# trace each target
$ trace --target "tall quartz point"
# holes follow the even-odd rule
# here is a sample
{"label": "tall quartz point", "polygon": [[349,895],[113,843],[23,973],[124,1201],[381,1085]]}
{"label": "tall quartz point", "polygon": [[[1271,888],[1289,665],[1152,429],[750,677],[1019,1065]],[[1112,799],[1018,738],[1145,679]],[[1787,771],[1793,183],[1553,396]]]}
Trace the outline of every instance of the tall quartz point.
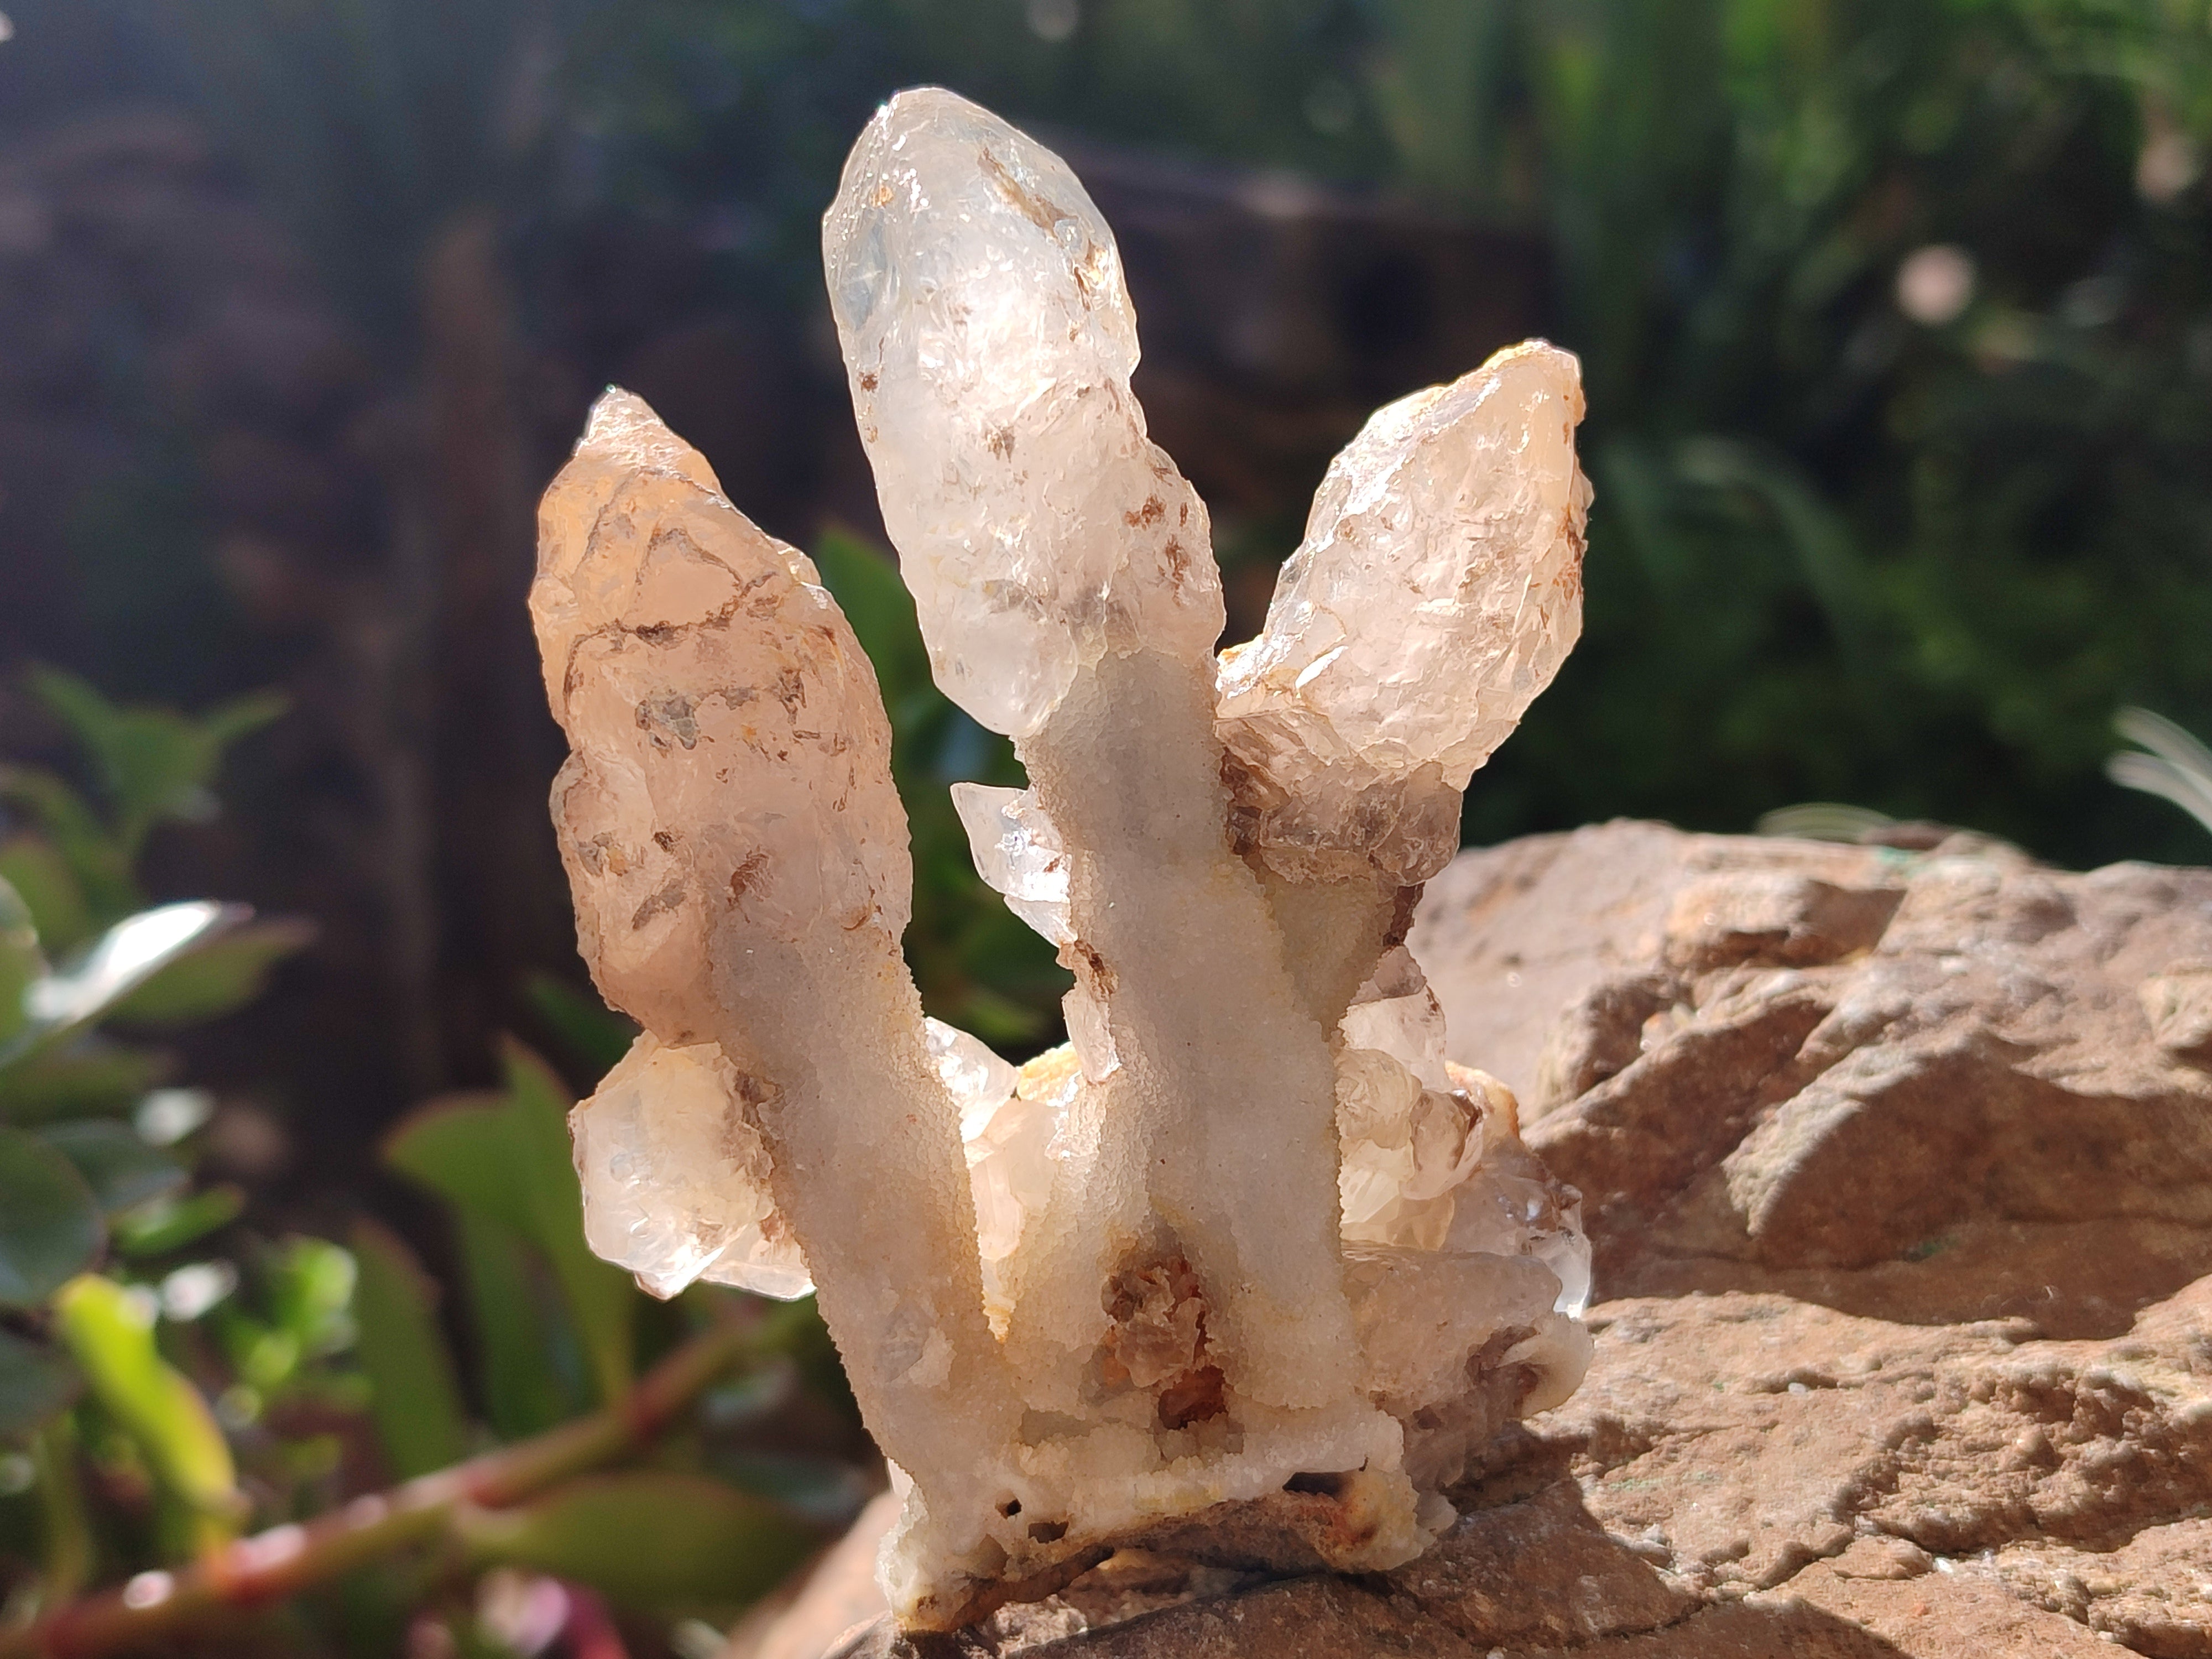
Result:
{"label": "tall quartz point", "polygon": [[[592,1243],[662,1295],[702,1273],[773,1294],[802,1294],[811,1277],[871,1426],[911,1480],[909,1538],[932,1571],[958,1584],[1004,1563],[986,1529],[1005,1491],[1012,1401],[985,1315],[960,1112],[899,952],[912,895],[905,815],[890,779],[889,726],[870,663],[805,556],[761,532],[723,499],[711,469],[633,396],[610,391],[543,503],[532,609],[551,706],[573,750],[553,786],[553,817],[576,905],[580,946],[603,994],[646,1028],[635,1048],[572,1120]],[[901,1596],[919,1615],[933,1591],[916,1584]]]}
{"label": "tall quartz point", "polygon": [[884,520],[916,600],[934,672],[945,692],[987,726],[1020,738],[1036,731],[1084,667],[1111,647],[1211,650],[1222,626],[1222,600],[1202,504],[1150,439],[1128,382],[1139,357],[1134,321],[1111,231],[1060,157],[955,94],[933,88],[901,94],[860,136],[825,224],[825,267],[859,423],[875,468]]}
{"label": "tall quartz point", "polygon": [[1578,367],[1571,354],[1533,342],[1505,350],[1454,384],[1414,393],[1380,410],[1327,470],[1301,544],[1284,568],[1259,636],[1223,654],[1218,690],[1222,735],[1238,769],[1247,834],[1285,873],[1302,873],[1333,853],[1354,849],[1401,881],[1423,881],[1457,850],[1459,793],[1553,677],[1581,633],[1583,530],[1591,493],[1576,460],[1572,434],[1583,413]]}
{"label": "tall quartz point", "polygon": [[804,556],[763,534],[725,501],[708,465],[628,394],[610,392],[544,502],[533,607],[552,707],[573,747],[552,803],[586,962],[646,1034],[572,1119],[591,1244],[662,1295],[701,1277],[787,1297],[811,1286],[905,1503],[880,1572],[902,1624],[944,1630],[1055,1589],[1118,1549],[1280,1571],[1386,1569],[1419,1553],[1454,1516],[1446,1495],[1505,1424],[1567,1397],[1587,1366],[1588,1255],[1577,1204],[1522,1146],[1510,1092],[1444,1060],[1441,1013],[1403,939],[1419,884],[1455,843],[1460,789],[1557,668],[1577,631],[1583,484],[1571,446],[1581,404],[1573,358],[1535,343],[1380,412],[1332,468],[1258,641],[1215,660],[1223,606],[1204,507],[1147,433],[1130,386],[1137,332],[1111,232],[1064,162],[1000,120],[946,91],[896,97],[860,136],[824,224],[824,263],[860,431],[939,684],[981,721],[1014,738],[1029,788],[955,787],[979,872],[1073,969],[1068,1045],[1013,1068],[973,1037],[924,1017],[899,953],[912,881],[884,712],[868,663]]}

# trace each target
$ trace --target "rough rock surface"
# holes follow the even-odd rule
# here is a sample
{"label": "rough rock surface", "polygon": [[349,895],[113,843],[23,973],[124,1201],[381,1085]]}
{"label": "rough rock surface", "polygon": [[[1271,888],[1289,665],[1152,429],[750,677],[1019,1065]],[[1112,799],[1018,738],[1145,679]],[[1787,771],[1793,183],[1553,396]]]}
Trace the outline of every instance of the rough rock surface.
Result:
{"label": "rough rock surface", "polygon": [[1464,854],[1430,887],[1413,943],[1446,1011],[1454,1060],[1482,1065],[1521,1095],[1527,1140],[1558,1176],[1582,1188],[1602,1297],[1770,1291],[1875,1317],[1923,1323],[2017,1317],[2045,1337],[2118,1336],[2141,1309],[2212,1271],[2212,872],[2126,864],[2080,874],[2046,869],[2004,844],[1957,835],[1925,851],[1683,834],[1658,824],[1618,823]]}
{"label": "rough rock surface", "polygon": [[[1964,836],[1920,851],[1684,835],[1656,824],[1616,823],[1465,854],[1431,886],[1413,942],[1448,1011],[1455,1060],[1480,1064],[1522,1092],[1531,1145],[1584,1185],[1598,1256],[1595,1364],[1578,1396],[1494,1445],[1453,1529],[1428,1555],[1385,1575],[1261,1581],[1120,1557],[1054,1598],[968,1632],[906,1644],[865,1623],[828,1644],[839,1656],[1036,1654],[1041,1659],[1296,1659],[1306,1655],[1707,1656],[2087,1655],[2124,1648],[2160,1659],[2212,1659],[2212,1085],[2203,1032],[2212,1027],[2212,872],[2125,866],[2071,875]],[[825,1572],[791,1617],[839,1591]]]}

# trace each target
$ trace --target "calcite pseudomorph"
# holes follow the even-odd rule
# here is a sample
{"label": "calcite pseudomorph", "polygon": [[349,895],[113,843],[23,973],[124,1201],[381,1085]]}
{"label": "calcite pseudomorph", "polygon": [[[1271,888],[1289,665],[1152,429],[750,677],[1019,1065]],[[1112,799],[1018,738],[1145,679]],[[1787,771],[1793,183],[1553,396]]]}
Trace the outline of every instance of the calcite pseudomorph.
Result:
{"label": "calcite pseudomorph", "polygon": [[1404,941],[1418,888],[1455,850],[1460,790],[1555,672],[1578,633],[1584,484],[1572,448],[1582,403],[1574,358],[1534,342],[1379,412],[1332,467],[1258,639],[1215,659],[1224,613],[1204,506],[1148,435],[1130,385],[1137,336],[1112,234],[1060,160],[972,103],[933,88],[894,98],[856,144],[823,229],[827,276],[860,428],[940,685],[981,723],[1014,738],[1030,787],[957,790],[980,872],[1073,969],[1068,1045],[1018,1068],[924,1013],[899,953],[912,880],[884,711],[867,660],[805,556],[762,533],[723,498],[709,466],[630,395],[610,391],[544,502],[532,606],[553,708],[573,746],[552,803],[587,962],[646,1035],[573,1120],[592,1246],[664,1296],[699,1277],[787,1297],[814,1287],[864,1413],[907,1492],[882,1568],[893,1608],[909,1626],[952,1627],[1012,1597],[1042,1595],[1122,1546],[1273,1567],[1387,1568],[1414,1557],[1452,1518],[1444,1492],[1499,1426],[1571,1394],[1587,1364],[1588,1257],[1575,1200],[1526,1152],[1504,1086],[1444,1061],[1441,1013]]}

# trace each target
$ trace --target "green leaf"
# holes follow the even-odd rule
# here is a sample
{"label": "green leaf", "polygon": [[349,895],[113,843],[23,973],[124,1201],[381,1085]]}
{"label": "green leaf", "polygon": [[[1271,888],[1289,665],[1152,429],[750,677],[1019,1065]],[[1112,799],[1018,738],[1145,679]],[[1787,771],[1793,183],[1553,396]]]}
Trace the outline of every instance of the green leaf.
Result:
{"label": "green leaf", "polygon": [[300,1342],[292,1333],[274,1327],[238,1306],[235,1302],[226,1302],[215,1310],[212,1324],[228,1360],[240,1379],[264,1395],[274,1395],[295,1379],[303,1358]]}
{"label": "green leaf", "polygon": [[404,1121],[386,1142],[386,1161],[470,1213],[508,1229],[536,1246],[553,1271],[588,1360],[601,1402],[619,1399],[632,1376],[631,1324],[636,1292],[626,1275],[592,1255],[583,1238],[581,1199],[566,1129],[568,1094],[548,1067],[520,1045],[509,1042],[504,1052],[509,1086],[504,1094],[453,1097],[424,1107]]}
{"label": "green leaf", "polygon": [[206,1189],[179,1200],[161,1200],[115,1218],[112,1227],[116,1245],[126,1255],[143,1258],[157,1256],[181,1249],[234,1220],[244,1211],[245,1195],[240,1188],[228,1184]]}
{"label": "green leaf", "polygon": [[171,1027],[214,1018],[249,1004],[262,994],[272,965],[312,944],[317,933],[313,923],[301,918],[272,918],[248,922],[182,954],[158,970],[111,1007],[106,1018],[133,1025]]}
{"label": "green leaf", "polygon": [[30,671],[31,684],[41,699],[70,726],[94,761],[114,811],[118,840],[132,857],[154,824],[167,819],[199,820],[212,816],[215,804],[209,790],[228,744],[282,715],[286,705],[282,698],[269,693],[239,700],[197,721],[167,708],[121,705],[110,702],[87,682],[59,670],[41,666]]}
{"label": "green leaf", "polygon": [[38,1132],[39,1138],[64,1153],[83,1176],[105,1216],[110,1218],[175,1192],[186,1183],[189,1173],[171,1157],[143,1142],[128,1126],[109,1120],[90,1119],[52,1125]]}
{"label": "green leaf", "polygon": [[168,964],[241,926],[252,916],[249,907],[204,900],[162,905],[132,915],[110,927],[70,969],[36,981],[25,994],[29,1022],[0,1052],[0,1068],[56,1043],[69,1034],[101,1018]]}
{"label": "green leaf", "polygon": [[25,995],[30,986],[46,975],[46,969],[32,914],[12,886],[0,877],[0,1045],[4,1045],[25,1026],[28,1018]]}
{"label": "green leaf", "polygon": [[43,769],[0,766],[0,799],[15,805],[38,824],[66,867],[94,924],[127,915],[143,905],[143,899],[131,872],[131,851],[108,831],[89,805],[58,776]]}
{"label": "green leaf", "polygon": [[15,1437],[34,1430],[69,1404],[81,1386],[81,1379],[67,1358],[47,1346],[0,1331],[0,1437]]}
{"label": "green leaf", "polygon": [[40,1511],[41,1601],[47,1605],[64,1605],[83,1589],[95,1569],[98,1553],[81,1470],[74,1413],[64,1413],[48,1420],[31,1441]]}
{"label": "green leaf", "polygon": [[82,886],[69,863],[48,840],[25,833],[0,844],[0,878],[14,888],[29,911],[42,945],[55,953],[67,952],[86,941],[96,930]]}
{"label": "green leaf", "polygon": [[[840,605],[873,668],[893,732],[893,773],[908,795],[910,812],[924,797],[915,787],[926,778],[932,787],[946,780],[933,775],[947,737],[967,719],[936,685],[912,599],[890,555],[848,533],[832,530],[821,537],[813,556],[825,585]],[[1004,744],[975,729],[988,747]]]}
{"label": "green leaf", "polygon": [[574,1100],[544,1061],[510,1039],[501,1053],[509,1083],[509,1116],[520,1158],[517,1167],[532,1206],[532,1235],[554,1269],[585,1347],[603,1404],[613,1402],[627,1392],[633,1376],[633,1319],[639,1292],[629,1276],[593,1255],[584,1239],[581,1189],[575,1170],[566,1119]]}
{"label": "green leaf", "polygon": [[71,1280],[54,1299],[56,1328],[76,1360],[95,1399],[136,1443],[167,1491],[204,1516],[234,1518],[241,1510],[230,1450],[206,1402],[191,1382],[161,1358],[154,1340],[155,1310],[149,1295],[89,1273]]}
{"label": "green leaf", "polygon": [[532,1211],[513,1178],[512,1140],[503,1095],[487,1091],[445,1096],[422,1105],[403,1119],[384,1142],[384,1162],[466,1212],[493,1220],[525,1237],[532,1233]]}
{"label": "green leaf", "polygon": [[485,1416],[498,1436],[510,1441],[526,1438],[577,1414],[587,1407],[574,1334],[545,1269],[518,1232],[465,1207],[457,1213],[457,1231],[473,1329],[477,1343]]}
{"label": "green leaf", "polygon": [[435,1286],[399,1237],[366,1218],[355,1224],[350,1239],[360,1276],[353,1309],[359,1325],[358,1356],[372,1383],[370,1413],[392,1468],[402,1479],[423,1474],[459,1461],[468,1451],[468,1427],[453,1361],[437,1322]]}
{"label": "green leaf", "polygon": [[603,1076],[626,1054],[638,1035],[638,1026],[626,1017],[605,1006],[595,993],[580,992],[553,975],[541,972],[530,976],[525,994],[539,1017],[574,1056],[591,1068],[594,1077]]}
{"label": "green leaf", "polygon": [[113,1044],[95,1038],[30,1054],[10,1065],[0,1066],[0,1119],[26,1123],[124,1112],[168,1073],[172,1060],[164,1054]]}
{"label": "green leaf", "polygon": [[457,1530],[479,1561],[520,1566],[587,1583],[623,1606],[641,1609],[732,1607],[764,1595],[818,1546],[818,1536],[776,1506],[702,1476],[640,1471],[574,1480],[536,1503],[501,1510],[466,1510],[456,1517]]}
{"label": "green leaf", "polygon": [[358,1267],[349,1251],[327,1240],[297,1235],[284,1241],[270,1255],[266,1263],[266,1301],[276,1326],[300,1361],[324,1357],[351,1346],[357,1334],[351,1305],[358,1280]]}
{"label": "green leaf", "polygon": [[201,731],[219,756],[241,738],[275,722],[289,712],[289,701],[283,693],[273,690],[246,694],[219,706],[198,718]]}
{"label": "green leaf", "polygon": [[100,1211],[86,1181],[63,1153],[36,1137],[15,1129],[0,1128],[0,1307],[24,1308],[37,1305],[96,1259],[105,1240]]}
{"label": "green leaf", "polygon": [[914,601],[891,556],[846,531],[830,530],[821,535],[811,554],[825,586],[838,603],[874,668],[887,708],[914,693],[936,689]]}

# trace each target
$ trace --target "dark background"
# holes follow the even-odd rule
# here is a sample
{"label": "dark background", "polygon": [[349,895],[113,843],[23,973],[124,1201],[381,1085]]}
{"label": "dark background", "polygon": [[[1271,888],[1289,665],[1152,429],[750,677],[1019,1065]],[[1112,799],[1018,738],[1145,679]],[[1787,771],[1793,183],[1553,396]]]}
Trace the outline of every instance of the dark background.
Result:
{"label": "dark background", "polygon": [[[0,754],[67,763],[68,749],[15,671],[33,659],[70,666],[114,696],[189,706],[281,686],[293,711],[235,755],[217,823],[162,831],[151,876],[161,894],[215,893],[316,920],[320,939],[256,1008],[193,1040],[195,1070],[286,1122],[302,1189],[345,1184],[379,1127],[432,1091],[485,1079],[496,1032],[532,1032],[532,974],[581,979],[544,800],[561,748],[544,708],[524,616],[534,501],[605,383],[630,386],[708,454],[742,508],[803,546],[835,525],[880,537],[819,290],[817,225],[845,149],[883,94],[930,80],[978,97],[1065,150],[1121,234],[1148,353],[1138,383],[1158,435],[1213,505],[1236,635],[1251,631],[1325,461],[1373,405],[1540,332],[1583,354],[1593,481],[1587,635],[1557,684],[1469,793],[1468,836],[1480,842],[1626,813],[1739,832],[1784,804],[1829,799],[1990,830],[2063,864],[2204,858],[2203,833],[2177,811],[2104,781],[2114,709],[2135,702],[2212,730],[2212,301],[2203,157],[2212,131],[2212,24],[2191,0],[8,0],[0,92]],[[1971,290],[1908,315],[1899,275],[1936,246],[1970,261]]]}

